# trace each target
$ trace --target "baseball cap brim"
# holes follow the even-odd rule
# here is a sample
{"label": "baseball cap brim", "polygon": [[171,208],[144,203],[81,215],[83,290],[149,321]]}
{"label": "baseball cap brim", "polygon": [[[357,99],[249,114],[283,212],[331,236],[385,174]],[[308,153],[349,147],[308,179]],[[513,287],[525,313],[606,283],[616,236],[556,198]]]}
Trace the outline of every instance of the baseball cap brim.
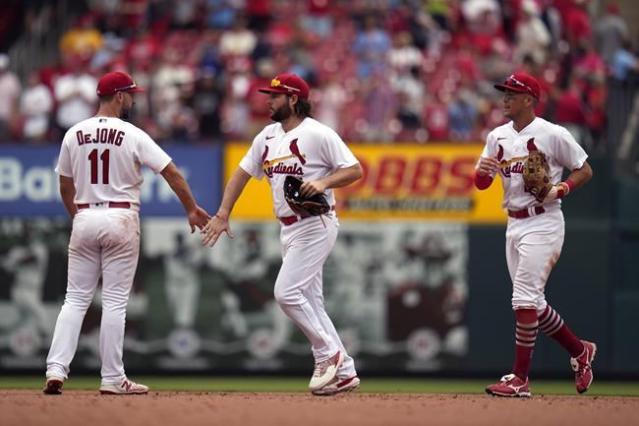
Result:
{"label": "baseball cap brim", "polygon": [[515,87],[503,84],[495,84],[494,87],[498,90],[503,92],[507,91],[510,92],[519,93],[530,94],[530,93],[526,88],[522,87]]}
{"label": "baseball cap brim", "polygon": [[104,93],[98,91],[98,96],[108,96],[113,95],[118,92],[136,93],[145,92],[144,88],[138,87],[136,87],[138,86],[126,89],[117,89],[108,91]]}
{"label": "baseball cap brim", "polygon": [[258,89],[258,92],[265,93],[289,94],[293,93],[293,92],[285,88],[262,88]]}

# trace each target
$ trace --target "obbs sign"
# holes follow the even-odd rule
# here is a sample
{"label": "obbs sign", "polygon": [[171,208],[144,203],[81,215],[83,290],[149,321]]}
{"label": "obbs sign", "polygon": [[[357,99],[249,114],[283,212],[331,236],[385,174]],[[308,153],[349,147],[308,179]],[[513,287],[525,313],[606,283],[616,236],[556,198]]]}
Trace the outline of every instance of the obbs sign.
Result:
{"label": "obbs sign", "polygon": [[[389,219],[422,220],[426,219],[481,223],[505,223],[505,215],[501,205],[501,182],[496,181],[489,190],[479,191],[474,188],[473,177],[475,163],[483,148],[481,144],[451,144],[430,145],[378,145],[348,144],[364,168],[364,177],[349,187],[336,191],[338,215],[343,219],[384,220]],[[270,190],[265,181],[259,182],[251,180],[234,208],[234,218],[252,220],[273,219]],[[225,175],[227,180],[250,146],[246,144],[228,144],[225,151]]]}

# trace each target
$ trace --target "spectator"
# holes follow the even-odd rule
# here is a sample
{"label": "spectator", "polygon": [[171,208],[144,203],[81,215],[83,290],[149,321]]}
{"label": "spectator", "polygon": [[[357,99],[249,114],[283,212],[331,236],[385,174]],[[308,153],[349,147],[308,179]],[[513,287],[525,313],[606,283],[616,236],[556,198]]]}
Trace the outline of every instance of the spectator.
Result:
{"label": "spectator", "polygon": [[407,126],[412,129],[416,123],[421,123],[420,117],[424,107],[424,101],[426,90],[423,79],[420,74],[422,69],[414,65],[412,68],[404,70],[392,77],[391,82],[391,86],[400,98],[403,111],[402,110],[400,121],[404,121]]}
{"label": "spectator", "polygon": [[228,79],[227,82],[227,94],[223,109],[223,114],[222,129],[227,138],[233,140],[248,137],[246,124],[249,120],[249,109],[246,100],[249,87],[252,78],[251,69],[251,64],[248,58],[235,58],[227,62]]}
{"label": "spectator", "polygon": [[236,18],[237,13],[233,5],[233,0],[206,0],[206,6],[207,10],[206,15],[207,23],[210,28],[219,29],[226,29],[231,27]]}
{"label": "spectator", "polygon": [[59,44],[60,50],[63,56],[76,56],[85,60],[89,59],[102,47],[103,41],[101,33],[95,28],[93,16],[88,13],[79,18],[77,24],[66,32],[62,37]]}
{"label": "spectator", "polygon": [[537,4],[532,0],[523,0],[522,9],[524,16],[523,22],[520,22],[517,28],[516,35],[517,46],[515,51],[517,60],[520,63],[525,56],[529,55],[536,63],[541,64],[545,63],[548,49],[551,39],[550,33],[540,18]]}
{"label": "spectator", "polygon": [[585,94],[585,100],[582,96],[582,102],[584,103],[586,115],[586,122],[589,133],[589,137],[585,139],[585,143],[589,143],[591,145],[585,145],[587,149],[602,149],[605,138],[604,132],[606,121],[606,102],[607,94],[606,79],[602,74],[591,79],[588,89]]}
{"label": "spectator", "polygon": [[325,39],[333,32],[333,19],[331,15],[331,7],[328,1],[324,0],[307,0],[307,12],[302,19],[302,26],[304,30],[320,38]]}
{"label": "spectator", "polygon": [[5,142],[12,137],[12,129],[18,110],[18,102],[21,92],[21,85],[18,78],[13,72],[9,70],[9,56],[0,52],[0,93],[3,93],[0,97],[0,142]]}
{"label": "spectator", "polygon": [[160,54],[161,48],[161,41],[152,33],[141,29],[137,29],[128,40],[128,41],[124,49],[124,62],[130,66],[148,68],[154,59]]}
{"label": "spectator", "polygon": [[342,134],[340,127],[342,115],[342,111],[348,100],[347,92],[342,85],[338,74],[334,74],[328,76],[325,82],[313,93],[316,115],[319,121],[336,130],[338,134]]}
{"label": "spectator", "polygon": [[575,0],[572,6],[568,7],[564,19],[565,36],[570,46],[575,47],[586,41],[590,40],[592,35],[592,31],[589,14],[586,7],[587,0]]}
{"label": "spectator", "polygon": [[582,146],[586,144],[585,141],[587,137],[586,124],[586,115],[583,103],[581,97],[581,91],[576,80],[573,80],[568,89],[561,94],[557,102],[556,123],[566,128]]}
{"label": "spectator", "polygon": [[246,19],[242,16],[237,16],[233,25],[233,26],[230,30],[223,32],[222,37],[221,35],[219,50],[222,57],[235,56],[248,56],[251,54],[257,43],[257,39],[255,34],[247,28]]}
{"label": "spectator", "polygon": [[271,113],[262,93],[257,90],[262,87],[270,87],[272,76],[277,74],[273,62],[269,59],[261,59],[256,65],[256,74],[251,80],[248,87],[245,100],[248,106],[249,116],[249,121],[244,123],[245,137],[250,137],[249,135],[257,134],[263,126],[269,123]]}
{"label": "spectator", "polygon": [[453,140],[464,141],[471,141],[474,137],[473,131],[475,127],[475,123],[478,113],[477,109],[474,104],[474,100],[472,94],[467,90],[461,90],[456,92],[453,100],[448,109],[450,132],[450,136]]}
{"label": "spectator", "polygon": [[356,55],[358,60],[358,77],[365,79],[370,77],[375,74],[385,72],[386,56],[391,46],[390,39],[386,31],[378,26],[377,20],[374,16],[370,15],[364,19],[364,27],[356,36],[353,46],[353,51]]}
{"label": "spectator", "polygon": [[421,51],[412,44],[412,38],[409,32],[401,32],[396,35],[393,40],[394,44],[388,53],[388,62],[395,70],[402,71],[406,70],[412,67],[417,67],[421,65],[423,58]]}
{"label": "spectator", "polygon": [[248,25],[250,29],[258,32],[262,32],[266,29],[270,22],[273,8],[272,1],[270,0],[250,0],[246,6],[246,12],[248,19]]}
{"label": "spectator", "polygon": [[607,7],[607,12],[597,23],[595,27],[595,36],[594,40],[597,52],[601,55],[605,62],[610,65],[612,63],[615,52],[622,47],[623,42],[628,36],[628,29],[626,23],[619,15],[619,6],[615,3],[610,3]]}
{"label": "spectator", "polygon": [[396,117],[397,121],[400,126],[395,133],[396,133],[395,140],[404,141],[409,141],[416,140],[416,131],[422,127],[421,118],[418,112],[415,111],[410,104],[410,101],[408,95],[401,92],[397,94],[398,104]]}
{"label": "spectator", "polygon": [[200,0],[180,0],[173,3],[172,18],[172,24],[173,28],[182,29],[195,29],[199,20],[200,12]]}
{"label": "spectator", "polygon": [[22,136],[29,141],[42,141],[49,136],[50,116],[53,109],[53,98],[48,87],[41,82],[38,72],[33,71],[30,75],[28,81],[28,87],[23,91],[20,102],[20,111],[23,123]]}
{"label": "spectator", "polygon": [[612,57],[611,68],[611,74],[613,78],[619,82],[626,82],[633,73],[639,72],[639,59],[636,54],[632,50],[630,40],[624,39],[621,46],[615,52]]}
{"label": "spectator", "polygon": [[393,138],[389,127],[390,121],[396,117],[397,97],[383,73],[378,71],[365,84],[365,91],[363,96],[365,112],[366,128],[363,136],[365,140],[384,143],[392,142]]}
{"label": "spectator", "polygon": [[449,120],[448,107],[447,105],[450,99],[450,94],[441,88],[437,93],[436,97],[425,103],[426,107],[423,116],[424,126],[428,133],[428,141],[448,141],[450,136],[449,131]]}
{"label": "spectator", "polygon": [[99,70],[104,69],[116,59],[120,55],[124,48],[125,44],[125,40],[113,33],[104,34],[102,47],[94,54],[89,65],[91,70]]}
{"label": "spectator", "polygon": [[606,65],[601,57],[594,49],[593,44],[586,40],[583,40],[579,46],[578,53],[574,62],[574,68],[573,72],[578,81],[581,86],[582,93],[585,93],[591,81],[596,80],[601,80],[605,79],[607,69]]}
{"label": "spectator", "polygon": [[467,22],[467,32],[468,42],[477,48],[478,52],[482,55],[489,53],[494,49],[496,44],[506,44],[499,14],[500,8],[495,0],[469,0],[461,4],[462,8],[463,14]]}
{"label": "spectator", "polygon": [[57,127],[60,132],[60,137],[72,126],[78,122],[88,118],[95,113],[96,109],[97,96],[96,91],[97,82],[96,78],[86,71],[86,67],[78,57],[67,58],[72,71],[69,73],[58,77],[54,83],[54,96],[57,103],[56,122]]}
{"label": "spectator", "polygon": [[162,60],[152,78],[152,89],[151,104],[156,114],[159,118],[158,123],[160,131],[168,137],[175,134],[173,127],[176,125],[180,127],[184,124],[184,120],[176,118],[179,116],[185,118],[183,114],[184,110],[183,102],[193,90],[193,85],[195,80],[194,71],[191,66],[185,64],[180,61],[180,53],[173,48],[167,48],[163,53]]}
{"label": "spectator", "polygon": [[222,136],[221,127],[221,106],[223,102],[225,92],[223,76],[219,75],[215,67],[205,67],[200,69],[200,73],[197,80],[194,95],[192,100],[194,109],[199,125],[198,133],[199,137],[207,141],[214,141],[219,142]]}

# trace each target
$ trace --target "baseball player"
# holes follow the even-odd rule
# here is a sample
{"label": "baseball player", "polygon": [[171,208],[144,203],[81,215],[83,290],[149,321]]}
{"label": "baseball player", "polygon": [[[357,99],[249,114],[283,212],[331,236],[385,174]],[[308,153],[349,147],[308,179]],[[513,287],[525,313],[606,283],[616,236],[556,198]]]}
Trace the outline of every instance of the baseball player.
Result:
{"label": "baseball player", "polygon": [[270,86],[258,90],[269,95],[267,102],[271,119],[276,123],[266,126],[254,139],[252,145],[227,183],[219,210],[205,227],[203,243],[213,246],[223,231],[233,238],[228,220],[233,207],[251,176],[258,179],[266,176],[270,185],[274,204],[274,212],[281,224],[280,238],[283,260],[274,288],[275,299],[286,314],[301,330],[311,342],[315,365],[309,388],[315,395],[330,395],[357,388],[360,381],[355,370],[353,359],[348,355],[324,306],[322,286],[322,272],[323,266],[336,241],[339,224],[333,206],[327,214],[315,216],[295,213],[284,197],[284,183],[288,174],[304,180],[300,190],[302,196],[324,195],[331,207],[336,203],[332,189],[351,184],[362,176],[362,170],[358,161],[340,137],[331,129],[312,118],[308,84],[296,74],[283,73],[272,80]]}
{"label": "baseball player", "polygon": [[126,307],[136,269],[139,251],[139,223],[140,187],[143,181],[139,166],[146,165],[163,176],[185,207],[192,233],[197,225],[201,230],[210,216],[197,205],[188,185],[169,156],[142,130],[125,121],[134,103],[134,93],[142,91],[128,74],[121,72],[112,72],[104,75],[98,83],[99,108],[96,115],[71,127],[64,136],[56,171],[59,175],[60,191],[63,203],[73,221],[69,247],[68,278],[66,297],[57,320],[47,362],[45,394],[59,394],[69,371],[69,367],[76,351],[83,319],[95,292],[98,280],[102,275],[102,314],[100,335],[101,381],[100,392],[106,394],[140,394],[148,392],[148,387],[126,379],[122,358]]}
{"label": "baseball player", "polygon": [[[502,84],[498,84],[494,87],[503,92],[504,115],[512,121],[496,128],[488,134],[485,147],[476,166],[475,186],[482,191],[490,186],[496,174],[500,173],[504,194],[503,207],[509,212],[506,234],[506,259],[513,286],[512,303],[516,321],[515,340],[515,358],[512,372],[506,375],[497,383],[487,387],[486,392],[492,395],[507,397],[530,397],[528,374],[538,329],[551,337],[570,353],[577,392],[582,393],[587,391],[593,379],[591,366],[596,350],[596,344],[578,338],[565,323],[560,314],[547,303],[544,292],[547,279],[560,255],[564,238],[564,220],[561,208],[561,199],[586,183],[593,176],[584,151],[566,129],[535,116],[534,109],[540,95],[540,86],[537,80],[526,73],[519,72],[512,75]],[[547,164],[544,171],[545,188],[534,188],[532,183],[527,181],[526,168],[533,167],[532,159],[540,153]],[[561,182],[564,167],[571,171],[566,180]]]}
{"label": "baseball player", "polygon": [[185,238],[183,232],[179,232],[174,235],[175,244],[173,250],[164,256],[165,287],[168,304],[172,312],[176,329],[188,330],[193,328],[196,319],[200,290],[200,279],[199,268],[202,261],[202,246],[193,247]]}
{"label": "baseball player", "polygon": [[11,294],[12,300],[20,313],[18,322],[19,326],[32,323],[42,335],[49,336],[51,329],[51,321],[47,314],[42,298],[44,284],[47,274],[47,269],[49,258],[48,248],[44,241],[44,237],[38,233],[29,225],[25,224],[24,244],[13,246],[0,263],[2,267],[15,275]]}

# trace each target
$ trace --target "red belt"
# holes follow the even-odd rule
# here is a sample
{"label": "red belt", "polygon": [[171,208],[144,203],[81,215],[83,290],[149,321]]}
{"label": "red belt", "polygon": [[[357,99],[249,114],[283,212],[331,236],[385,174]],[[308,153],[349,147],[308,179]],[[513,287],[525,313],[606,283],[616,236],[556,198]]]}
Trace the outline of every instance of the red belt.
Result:
{"label": "red belt", "polygon": [[[311,215],[303,214],[301,215],[295,215],[282,217],[278,217],[278,219],[284,226],[288,226],[298,222],[306,218],[311,217]],[[335,211],[335,206],[331,206],[331,211]]]}
{"label": "red belt", "polygon": [[534,213],[531,212],[530,209],[514,210],[508,210],[508,216],[514,218],[521,219],[542,214],[546,211],[545,210],[544,208],[540,206],[535,206],[537,207],[532,208]]}
{"label": "red belt", "polygon": [[[128,209],[132,206],[130,202],[108,202],[108,207],[111,208],[124,208]],[[90,208],[92,204],[86,203],[84,204],[77,204],[77,208],[79,209],[83,209]],[[104,203],[94,203],[98,205],[102,204],[105,204],[106,202]]]}

